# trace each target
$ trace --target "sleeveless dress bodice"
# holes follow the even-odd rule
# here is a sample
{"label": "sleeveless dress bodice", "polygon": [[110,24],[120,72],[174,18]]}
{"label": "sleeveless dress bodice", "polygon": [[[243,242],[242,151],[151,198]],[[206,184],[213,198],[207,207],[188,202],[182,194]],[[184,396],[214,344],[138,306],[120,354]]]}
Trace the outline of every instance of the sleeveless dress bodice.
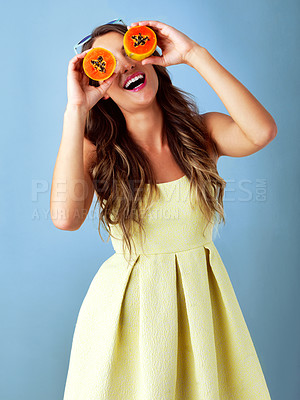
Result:
{"label": "sleeveless dress bodice", "polygon": [[[188,250],[196,247],[203,246],[206,242],[211,242],[212,238],[213,225],[209,224],[205,232],[202,231],[206,221],[197,204],[194,194],[189,191],[189,181],[186,175],[176,180],[169,182],[157,184],[160,193],[160,197],[151,208],[144,219],[144,224],[146,233],[146,237],[141,238],[138,229],[135,229],[135,234],[132,239],[136,247],[136,252],[145,254],[164,253],[171,253]],[[112,225],[111,230],[113,234],[111,240],[114,250],[118,253],[123,253],[122,242],[122,232],[119,225]]]}

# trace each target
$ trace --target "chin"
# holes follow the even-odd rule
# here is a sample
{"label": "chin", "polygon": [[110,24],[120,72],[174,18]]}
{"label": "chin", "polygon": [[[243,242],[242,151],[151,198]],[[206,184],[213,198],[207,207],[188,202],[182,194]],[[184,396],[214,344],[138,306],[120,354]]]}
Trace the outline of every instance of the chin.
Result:
{"label": "chin", "polygon": [[138,106],[138,108],[143,108],[151,105],[156,102],[156,95],[151,95],[153,96],[146,96],[142,98],[137,99],[137,102],[134,104]]}
{"label": "chin", "polygon": [[144,89],[139,92],[135,92],[129,93],[128,94],[124,100],[124,98],[120,99],[119,95],[114,96],[110,96],[116,104],[122,109],[127,110],[132,112],[135,110],[145,108],[155,102],[156,100],[157,91],[158,87],[154,88],[153,87],[151,88],[149,87]]}

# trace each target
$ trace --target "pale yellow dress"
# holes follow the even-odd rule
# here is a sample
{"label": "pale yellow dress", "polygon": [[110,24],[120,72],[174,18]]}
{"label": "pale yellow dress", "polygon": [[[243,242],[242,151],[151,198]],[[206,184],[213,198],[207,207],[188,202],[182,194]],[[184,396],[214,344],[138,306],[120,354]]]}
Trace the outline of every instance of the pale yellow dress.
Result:
{"label": "pale yellow dress", "polygon": [[160,197],[146,217],[145,222],[147,237],[142,248],[136,239],[137,250],[131,260],[122,251],[120,231],[116,225],[112,231],[117,238],[111,238],[115,253],[102,264],[92,281],[81,306],[74,332],[64,396],[64,400],[232,400],[269,400],[270,396],[258,357],[226,269],[212,240],[212,223],[205,236],[202,232],[205,222],[204,217],[199,208],[193,206],[193,196],[189,197],[189,179],[185,175],[177,180],[158,184]]}

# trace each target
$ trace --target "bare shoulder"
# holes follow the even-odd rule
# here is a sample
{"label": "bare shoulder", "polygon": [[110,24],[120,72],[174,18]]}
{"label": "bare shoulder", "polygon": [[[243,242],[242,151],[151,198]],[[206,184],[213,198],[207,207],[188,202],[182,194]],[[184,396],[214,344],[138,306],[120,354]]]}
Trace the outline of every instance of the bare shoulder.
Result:
{"label": "bare shoulder", "polygon": [[245,133],[233,119],[230,115],[218,112],[209,112],[202,115],[204,122],[216,148],[219,157],[223,156],[238,157],[245,157],[257,152],[260,150],[273,140],[277,132],[274,125],[271,125],[267,128],[261,128],[259,141],[250,138],[250,136]]}

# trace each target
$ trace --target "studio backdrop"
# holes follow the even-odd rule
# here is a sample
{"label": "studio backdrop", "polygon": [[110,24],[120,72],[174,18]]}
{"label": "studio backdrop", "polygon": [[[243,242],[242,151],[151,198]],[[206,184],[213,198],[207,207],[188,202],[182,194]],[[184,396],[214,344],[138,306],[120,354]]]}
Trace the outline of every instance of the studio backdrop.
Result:
{"label": "studio backdrop", "polygon": [[[67,102],[67,70],[69,61],[74,56],[73,45],[99,25],[116,18],[121,18],[128,24],[142,20],[157,20],[173,26],[207,49],[223,66],[242,82],[275,119],[278,129],[277,137],[264,149],[247,157],[221,157],[218,162],[218,173],[227,182],[224,200],[226,223],[214,235],[214,242],[224,262],[249,329],[273,400],[295,400],[300,398],[299,297],[299,177],[299,16],[300,4],[295,0],[280,1],[254,0],[250,2],[213,0],[209,1],[154,1],[151,6],[118,1],[55,1],[43,3],[32,1],[3,3],[0,28],[2,48],[1,77],[1,211],[0,272],[1,350],[0,399],[5,400],[62,400],[75,324],[82,301],[100,265],[114,253],[111,241],[103,242],[98,233],[97,211],[93,214],[95,198],[85,222],[78,231],[57,230],[50,216],[50,194],[53,171],[62,133],[64,113]],[[200,113],[215,111],[229,114],[219,97],[195,69],[182,64],[167,67],[174,85],[190,93],[195,97]],[[106,231],[101,228],[104,239],[108,239]]]}

